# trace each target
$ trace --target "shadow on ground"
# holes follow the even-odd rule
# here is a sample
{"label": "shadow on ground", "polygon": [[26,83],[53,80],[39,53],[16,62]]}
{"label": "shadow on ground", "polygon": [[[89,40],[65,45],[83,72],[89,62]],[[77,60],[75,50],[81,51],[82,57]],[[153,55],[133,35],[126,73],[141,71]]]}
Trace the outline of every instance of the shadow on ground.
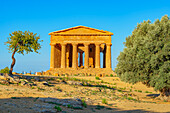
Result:
{"label": "shadow on ground", "polygon": [[145,96],[152,97],[157,97],[161,95],[159,94],[149,94]]}
{"label": "shadow on ground", "polygon": [[[132,110],[124,110],[117,108],[113,107],[116,105],[109,105],[110,107],[103,106],[99,105],[87,105],[87,107],[84,106],[80,100],[81,99],[66,99],[48,98],[42,98],[36,97],[38,98],[32,97],[10,97],[12,98],[0,99],[0,109],[1,113],[11,112],[12,113],[38,113],[36,112],[45,113],[52,113],[59,112],[59,111],[61,107],[62,112],[61,110],[60,112],[63,113],[101,113],[147,113],[150,111],[145,111],[140,109]],[[74,106],[73,108],[73,105],[77,105],[75,103],[79,102],[82,107]]]}

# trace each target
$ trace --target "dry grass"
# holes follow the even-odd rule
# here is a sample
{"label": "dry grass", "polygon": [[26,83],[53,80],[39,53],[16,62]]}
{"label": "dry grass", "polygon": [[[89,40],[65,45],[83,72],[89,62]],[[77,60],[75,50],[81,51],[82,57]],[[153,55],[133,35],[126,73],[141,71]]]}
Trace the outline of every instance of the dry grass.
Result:
{"label": "dry grass", "polygon": [[[0,85],[0,101],[1,105],[0,110],[5,110],[3,109],[7,107],[3,107],[5,102],[12,100],[19,105],[22,104],[23,97],[28,97],[27,101],[31,101],[27,103],[30,109],[32,107],[31,103],[37,103],[42,104],[38,101],[36,101],[37,97],[50,97],[62,99],[67,98],[71,98],[75,97],[77,98],[84,99],[83,102],[84,102],[84,106],[86,106],[87,107],[82,110],[77,110],[74,112],[112,112],[120,111],[137,112],[149,111],[152,112],[166,112],[170,111],[170,103],[168,102],[164,102],[158,99],[153,96],[147,96],[153,94],[151,95],[158,94],[158,92],[153,91],[153,88],[149,88],[144,85],[140,83],[134,85],[122,82],[118,77],[100,77],[100,79],[96,79],[94,76],[88,77],[70,76],[72,77],[67,78],[63,77],[59,77],[50,79],[49,78],[43,79],[46,81],[48,81],[49,85],[43,85],[43,81],[42,82],[34,81],[34,83],[38,85],[37,86],[33,86],[31,87],[13,84],[8,85],[10,86],[4,85]],[[66,107],[60,106],[62,110],[69,112],[72,112],[73,109]],[[67,84],[68,81],[72,81],[77,82],[83,84],[81,85],[74,85]],[[31,109],[28,110],[25,108],[16,107],[15,109],[22,109],[26,111],[31,112]],[[12,108],[9,107],[9,112]],[[60,107],[55,107],[58,108]]]}

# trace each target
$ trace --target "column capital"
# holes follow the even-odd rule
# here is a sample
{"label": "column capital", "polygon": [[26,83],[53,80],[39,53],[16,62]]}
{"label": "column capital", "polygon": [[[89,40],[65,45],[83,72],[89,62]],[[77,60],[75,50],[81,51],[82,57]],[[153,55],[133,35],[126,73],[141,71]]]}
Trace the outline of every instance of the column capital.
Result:
{"label": "column capital", "polygon": [[62,47],[63,46],[64,46],[68,43],[60,43]]}
{"label": "column capital", "polygon": [[72,43],[72,45],[77,46],[79,44],[77,43]]}
{"label": "column capital", "polygon": [[102,44],[97,42],[96,41],[95,45],[100,46]]}
{"label": "column capital", "polygon": [[106,43],[107,46],[111,46],[113,44],[111,43]]}
{"label": "column capital", "polygon": [[87,46],[91,44],[89,43],[84,43],[83,42],[84,46]]}
{"label": "column capital", "polygon": [[55,46],[57,44],[55,43],[50,43],[51,46]]}

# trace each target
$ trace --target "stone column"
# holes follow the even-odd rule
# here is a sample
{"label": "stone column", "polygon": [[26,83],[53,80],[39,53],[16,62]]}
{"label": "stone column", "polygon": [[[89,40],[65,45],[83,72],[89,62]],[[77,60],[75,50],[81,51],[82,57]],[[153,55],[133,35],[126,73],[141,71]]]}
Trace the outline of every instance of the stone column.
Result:
{"label": "stone column", "polygon": [[66,45],[67,44],[63,43],[61,45],[61,52],[62,50],[61,57],[61,68],[65,68],[66,66]]}
{"label": "stone column", "polygon": [[106,45],[104,46],[103,55],[103,68],[106,68]]}
{"label": "stone column", "polygon": [[[78,50],[77,52],[77,61],[76,59],[77,63],[76,62],[77,66],[75,67],[78,67],[78,57],[79,59]],[[76,48],[78,49],[78,47]]]}
{"label": "stone column", "polygon": [[83,52],[81,50],[80,55],[80,67],[83,66]]}
{"label": "stone column", "polygon": [[75,42],[73,45],[73,55],[72,68],[77,68],[77,44]]}
{"label": "stone column", "polygon": [[96,52],[94,53],[96,53],[95,58],[96,59],[95,64],[95,68],[100,68],[100,44],[98,43],[95,44],[96,48]]}
{"label": "stone column", "polygon": [[57,45],[53,43],[49,44],[51,45],[51,50],[50,63],[50,69],[54,69],[55,67],[55,62],[54,64],[55,60],[55,45]]}
{"label": "stone column", "polygon": [[85,57],[84,64],[84,68],[88,68],[89,66],[89,44],[87,43],[84,44],[85,50],[84,48],[85,52]]}
{"label": "stone column", "polygon": [[106,68],[111,69],[111,45],[113,44],[106,44]]}

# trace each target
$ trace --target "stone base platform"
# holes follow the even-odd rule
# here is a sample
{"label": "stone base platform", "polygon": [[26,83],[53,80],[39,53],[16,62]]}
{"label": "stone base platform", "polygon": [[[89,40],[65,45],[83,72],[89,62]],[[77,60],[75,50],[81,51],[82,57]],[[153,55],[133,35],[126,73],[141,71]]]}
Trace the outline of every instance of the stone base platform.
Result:
{"label": "stone base platform", "polygon": [[63,69],[61,68],[53,68],[55,69],[51,69],[47,71],[46,70],[46,74],[51,75],[62,75],[60,74],[71,75],[79,74],[90,75],[94,75],[92,76],[96,75],[96,76],[100,75],[104,76],[102,75],[106,76],[104,75],[109,75],[109,77],[112,73],[112,75],[116,75],[115,72],[114,73],[112,69],[102,68],[90,68],[86,69],[76,68],[78,69],[68,68]]}

